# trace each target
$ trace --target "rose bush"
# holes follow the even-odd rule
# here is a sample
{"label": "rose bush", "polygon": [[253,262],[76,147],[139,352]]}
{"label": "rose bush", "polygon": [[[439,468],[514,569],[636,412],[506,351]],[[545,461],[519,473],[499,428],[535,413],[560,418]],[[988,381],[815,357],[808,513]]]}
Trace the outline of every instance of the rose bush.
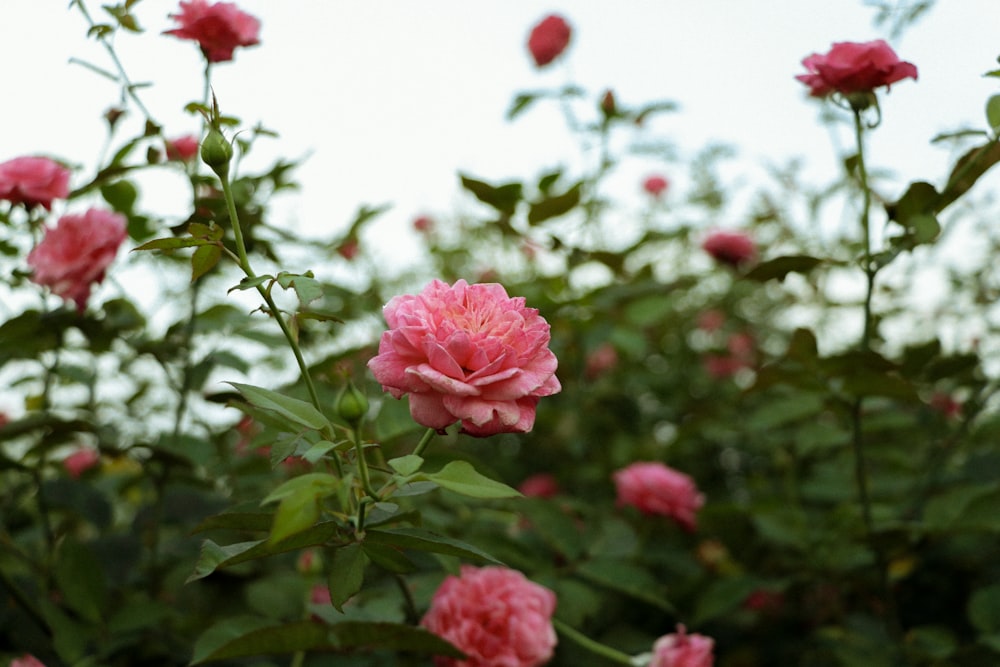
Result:
{"label": "rose bush", "polygon": [[557,393],[561,386],[555,375],[558,361],[549,348],[549,326],[536,309],[527,308],[523,297],[510,298],[500,284],[472,284],[459,280],[452,286],[435,279],[418,295],[395,296],[383,310],[389,328],[381,337],[378,354],[368,364],[376,380],[397,399],[408,394],[411,415],[418,424],[440,430],[460,420],[465,434],[484,436],[505,432],[531,431],[539,398]]}
{"label": "rose bush", "polygon": [[450,641],[467,655],[465,660],[438,657],[434,662],[441,667],[538,667],[547,663],[552,656],[557,640],[551,619],[556,607],[556,597],[550,590],[530,581],[518,571],[496,566],[481,567],[462,566],[460,575],[447,577],[434,594],[430,607],[420,623],[429,630]]}

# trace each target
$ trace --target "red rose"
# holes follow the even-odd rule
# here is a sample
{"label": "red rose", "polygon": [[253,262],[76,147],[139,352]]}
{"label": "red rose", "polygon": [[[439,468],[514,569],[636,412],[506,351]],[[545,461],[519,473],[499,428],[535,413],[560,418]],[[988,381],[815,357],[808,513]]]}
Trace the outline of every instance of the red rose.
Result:
{"label": "red rose", "polygon": [[251,46],[259,44],[259,35],[260,23],[258,19],[238,9],[233,3],[221,2],[209,5],[206,0],[190,0],[186,2],[181,0],[179,13],[170,15],[178,24],[177,28],[163,32],[179,38],[197,41],[208,62],[222,62],[232,60],[235,48]]}
{"label": "red rose", "polygon": [[864,43],[844,42],[835,43],[826,55],[813,54],[801,61],[809,73],[796,76],[796,79],[808,85],[812,96],[825,97],[835,92],[845,95],[856,93],[871,93],[876,88],[889,85],[906,78],[917,79],[917,68],[909,62],[901,61],[892,49],[882,39]]}
{"label": "red rose", "polygon": [[99,209],[91,209],[83,214],[62,216],[54,228],[48,228],[42,241],[29,253],[27,261],[34,271],[31,279],[38,284],[47,286],[58,296],[74,301],[80,311],[84,310],[93,283],[99,283],[103,280],[107,267],[114,259],[119,246],[127,236],[125,217],[117,213]]}
{"label": "red rose", "polygon": [[546,66],[559,56],[566,48],[571,38],[571,29],[568,23],[561,17],[557,15],[550,15],[545,18],[534,27],[530,33],[527,45],[537,67]]}
{"label": "red rose", "polygon": [[42,157],[19,157],[0,164],[0,200],[6,200],[15,205],[22,204],[27,208],[39,205],[50,211],[53,199],[64,199],[68,196],[70,171],[55,161]]}
{"label": "red rose", "polygon": [[746,234],[739,232],[716,231],[710,234],[704,241],[702,245],[703,249],[717,261],[726,264],[737,267],[752,260],[755,255],[755,244]]}
{"label": "red rose", "polygon": [[186,162],[193,160],[199,154],[199,140],[191,134],[176,138],[165,140],[166,157],[170,160]]}
{"label": "red rose", "polygon": [[655,198],[659,198],[667,189],[669,185],[667,179],[659,175],[652,175],[647,177],[643,183],[643,189],[649,194]]}

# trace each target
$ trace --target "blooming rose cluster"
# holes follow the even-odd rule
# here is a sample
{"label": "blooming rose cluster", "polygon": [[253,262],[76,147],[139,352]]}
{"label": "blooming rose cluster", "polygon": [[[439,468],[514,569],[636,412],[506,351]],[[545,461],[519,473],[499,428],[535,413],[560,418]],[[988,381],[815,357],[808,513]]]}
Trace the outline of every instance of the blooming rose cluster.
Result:
{"label": "blooming rose cluster", "polygon": [[698,634],[688,634],[684,625],[677,625],[677,632],[663,636],[656,641],[653,648],[653,657],[648,667],[712,667],[714,660],[713,652],[714,642],[711,638]]}
{"label": "blooming rose cluster", "polygon": [[183,39],[196,40],[209,63],[232,61],[234,50],[238,47],[245,47],[259,44],[260,23],[258,19],[238,9],[233,3],[221,2],[210,4],[205,0],[190,0],[186,2],[181,0],[179,13],[170,16],[177,22],[178,27],[164,33]]}
{"label": "blooming rose cluster", "polygon": [[917,79],[917,68],[909,62],[901,61],[888,44],[883,39],[863,43],[847,42],[834,43],[827,54],[812,54],[801,62],[809,72],[795,77],[809,87],[811,96],[826,97],[835,92],[845,96],[860,93],[871,93],[877,88],[890,85],[906,78]]}
{"label": "blooming rose cluster", "polygon": [[382,387],[396,398],[408,395],[411,415],[418,424],[440,430],[460,420],[464,432],[478,437],[507,432],[528,432],[533,426],[538,398],[557,393],[562,388],[555,375],[558,360],[548,347],[550,339],[549,325],[536,309],[527,308],[523,297],[510,298],[500,283],[469,284],[459,279],[453,286],[434,279],[420,294],[396,296],[383,309],[389,329],[381,335],[378,354],[367,364]]}
{"label": "blooming rose cluster", "polygon": [[752,261],[756,254],[756,248],[752,239],[742,232],[716,231],[708,235],[702,243],[702,248],[718,262],[734,267],[738,267]]}
{"label": "blooming rose cluster", "polygon": [[92,208],[82,214],[69,214],[60,218],[55,227],[48,228],[43,239],[28,255],[27,262],[33,270],[32,280],[41,285],[47,286],[57,295],[65,299],[74,301],[79,311],[84,311],[93,284],[102,282],[108,265],[113,261],[119,247],[127,236],[125,216],[110,211]]}
{"label": "blooming rose cluster", "polygon": [[565,50],[569,43],[572,31],[565,19],[557,15],[549,15],[543,19],[531,30],[527,45],[537,67],[541,68],[551,63]]}
{"label": "blooming rose cluster", "polygon": [[691,477],[659,462],[636,462],[613,473],[613,480],[616,486],[619,506],[633,506],[645,514],[666,516],[671,518],[687,531],[694,531],[696,524],[696,513],[704,503],[704,496],[700,493]]}
{"label": "blooming rose cluster", "polygon": [[499,566],[477,567],[462,565],[459,576],[448,576],[434,594],[430,607],[420,624],[427,630],[447,640],[467,655],[465,660],[442,657],[435,658],[436,667],[535,667],[545,664],[552,656],[557,639],[551,620],[556,606],[556,596],[551,590],[530,581],[518,571]]}
{"label": "blooming rose cluster", "polygon": [[55,161],[42,157],[25,156],[12,159],[0,164],[0,200],[8,201],[14,205],[20,204],[30,209],[37,205],[50,211],[53,200],[66,198],[69,193],[69,185],[70,171]]}

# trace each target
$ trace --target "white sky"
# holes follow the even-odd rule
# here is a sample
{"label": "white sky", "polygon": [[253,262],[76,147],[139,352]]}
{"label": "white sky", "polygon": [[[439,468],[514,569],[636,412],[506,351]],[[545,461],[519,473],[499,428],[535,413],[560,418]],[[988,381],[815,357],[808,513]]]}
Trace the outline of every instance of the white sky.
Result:
{"label": "white sky", "polygon": [[[553,105],[535,107],[511,125],[503,117],[515,92],[578,82],[596,99],[609,86],[626,105],[666,98],[681,103],[681,112],[663,116],[651,129],[692,151],[712,140],[738,144],[745,164],[805,154],[816,177],[829,178],[837,167],[826,132],[816,123],[818,107],[794,78],[807,54],[827,51],[833,41],[864,41],[881,36],[871,24],[874,11],[857,0],[562,0],[445,0],[403,1],[239,0],[238,6],[262,19],[261,46],[237,51],[235,62],[216,65],[213,83],[224,113],[240,116],[248,127],[259,121],[280,133],[281,139],[260,144],[261,157],[312,155],[297,175],[304,189],[283,201],[279,222],[316,235],[343,228],[361,203],[394,203],[378,229],[405,228],[418,213],[448,215],[458,202],[458,169],[491,181],[535,177],[544,169],[574,160],[578,154]],[[118,99],[115,85],[68,60],[73,56],[111,69],[106,53],[85,36],[84,18],[64,0],[4,0],[0,8],[0,52],[5,90],[0,127],[0,161],[24,154],[46,153],[83,165],[89,175],[104,137],[103,112]],[[883,101],[884,124],[874,135],[869,152],[875,166],[895,169],[903,180],[944,177],[947,151],[929,145],[929,139],[941,130],[984,125],[982,106],[989,95],[1000,90],[1000,80],[983,78],[1000,53],[1000,3],[996,0],[940,0],[930,14],[893,45],[900,57],[918,65],[920,82],[901,81]],[[166,16],[177,9],[177,0],[144,0],[135,8],[146,35],[119,37],[118,50],[133,80],[155,82],[140,94],[169,137],[198,130],[199,122],[182,107],[201,96],[201,56],[194,44],[158,34],[173,25]],[[524,46],[529,27],[552,11],[563,14],[574,27],[573,43],[561,63],[536,72]],[[166,184],[145,190],[139,207],[183,215],[187,195],[173,196]],[[641,166],[623,196],[641,200],[637,182],[643,172],[671,170],[651,162]],[[103,18],[99,2],[86,2],[95,18]]]}

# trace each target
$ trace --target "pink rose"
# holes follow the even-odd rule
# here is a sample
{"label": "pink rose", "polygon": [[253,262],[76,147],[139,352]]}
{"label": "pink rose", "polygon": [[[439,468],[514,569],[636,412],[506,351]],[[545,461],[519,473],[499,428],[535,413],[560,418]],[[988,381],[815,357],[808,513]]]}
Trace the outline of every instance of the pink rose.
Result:
{"label": "pink rose", "polygon": [[30,654],[25,654],[24,656],[15,659],[10,663],[10,667],[45,667],[44,663],[39,660]]}
{"label": "pink rose", "polygon": [[724,325],[727,317],[723,311],[715,309],[711,309],[700,313],[697,317],[697,324],[698,328],[708,333],[712,333],[720,330]]}
{"label": "pink rose", "polygon": [[382,334],[378,355],[367,363],[378,382],[397,399],[408,393],[411,416],[419,424],[439,430],[461,420],[463,432],[476,436],[532,430],[538,398],[557,393],[562,388],[555,375],[557,359],[547,346],[550,340],[549,325],[536,309],[526,308],[524,297],[510,298],[501,284],[491,283],[470,285],[461,279],[452,286],[435,279],[418,295],[396,296],[384,308],[384,315],[390,329]]}
{"label": "pink rose", "polygon": [[666,191],[669,185],[667,179],[660,175],[651,175],[644,180],[643,185],[643,189],[654,198],[660,198],[662,194]]}
{"label": "pink rose", "polygon": [[605,342],[590,352],[586,358],[585,373],[586,379],[595,379],[617,366],[619,361],[617,350],[611,343]]}
{"label": "pink rose", "polygon": [[208,62],[222,62],[232,60],[235,48],[251,46],[259,44],[260,23],[258,19],[238,9],[234,3],[220,2],[210,5],[204,0],[190,0],[186,2],[182,0],[180,4],[180,13],[169,15],[178,23],[178,27],[164,33],[183,39],[193,40],[198,42]]}
{"label": "pink rose", "polygon": [[78,478],[87,470],[97,465],[100,460],[100,455],[98,451],[91,447],[80,447],[63,460],[63,465],[69,475],[74,478]]}
{"label": "pink rose", "polygon": [[702,243],[702,248],[718,262],[737,267],[753,260],[756,253],[755,244],[746,234],[739,232],[716,231],[710,234]]}
{"label": "pink rose", "polygon": [[646,515],[661,515],[671,517],[687,531],[693,532],[696,526],[696,513],[704,503],[704,497],[698,490],[692,478],[659,462],[636,462],[614,473],[613,479],[616,486],[619,506],[627,505],[635,507]]}
{"label": "pink rose", "polygon": [[560,492],[559,484],[553,475],[546,473],[540,473],[525,478],[517,488],[525,497],[551,498]]}
{"label": "pink rose", "polygon": [[82,214],[62,216],[54,228],[48,228],[42,241],[29,253],[27,261],[34,271],[31,279],[38,284],[48,286],[58,296],[74,301],[81,312],[85,309],[92,283],[99,283],[103,280],[107,267],[114,259],[119,246],[127,237],[125,217],[117,213],[93,208]]}
{"label": "pink rose", "polygon": [[15,205],[22,204],[27,208],[39,205],[50,211],[53,199],[65,199],[69,194],[69,185],[70,171],[55,161],[42,157],[19,157],[0,164],[0,200],[6,200]]}
{"label": "pink rose", "polygon": [[413,220],[413,226],[416,231],[426,233],[432,230],[434,225],[432,219],[427,216],[419,216]]}
{"label": "pink rose", "polygon": [[188,162],[198,156],[200,147],[198,139],[191,135],[186,135],[181,137],[165,140],[166,157],[170,160]]}
{"label": "pink rose", "polygon": [[658,639],[653,646],[653,658],[648,667],[712,667],[714,660],[713,652],[714,640],[699,634],[687,634],[684,626],[679,624],[676,634],[668,634]]}
{"label": "pink rose", "polygon": [[917,69],[912,63],[901,61],[883,39],[864,43],[844,42],[835,43],[826,55],[812,54],[801,62],[810,73],[796,76],[796,79],[808,85],[812,96],[825,97],[835,92],[845,95],[856,93],[871,93],[876,88],[890,85],[905,78],[917,79]]}
{"label": "pink rose", "polygon": [[467,660],[441,657],[435,659],[436,667],[535,667],[545,664],[552,656],[557,640],[551,621],[556,605],[556,597],[552,591],[530,581],[518,571],[499,566],[477,567],[462,565],[459,577],[448,576],[435,593],[428,611],[420,622],[426,629],[450,642],[466,654]]}
{"label": "pink rose", "polygon": [[571,36],[571,29],[568,23],[561,17],[557,15],[549,15],[536,25],[530,33],[527,46],[538,68],[548,65],[563,52],[569,43]]}

